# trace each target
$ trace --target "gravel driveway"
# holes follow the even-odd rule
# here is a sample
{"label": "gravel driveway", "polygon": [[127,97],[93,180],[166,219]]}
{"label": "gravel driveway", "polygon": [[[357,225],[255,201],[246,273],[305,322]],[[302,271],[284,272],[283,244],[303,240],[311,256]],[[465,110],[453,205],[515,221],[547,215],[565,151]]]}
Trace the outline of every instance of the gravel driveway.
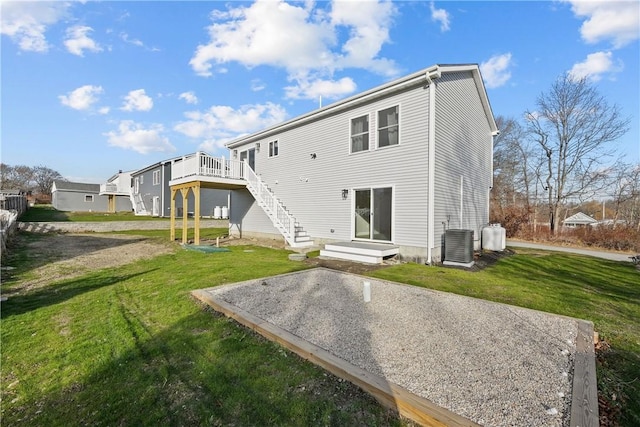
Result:
{"label": "gravel driveway", "polygon": [[[350,363],[476,423],[488,426],[568,426],[571,410],[574,359],[579,320],[496,303],[319,268],[311,270],[202,290],[212,299],[237,308],[239,313],[246,312],[309,342]],[[371,283],[371,302],[363,301],[363,281]]]}

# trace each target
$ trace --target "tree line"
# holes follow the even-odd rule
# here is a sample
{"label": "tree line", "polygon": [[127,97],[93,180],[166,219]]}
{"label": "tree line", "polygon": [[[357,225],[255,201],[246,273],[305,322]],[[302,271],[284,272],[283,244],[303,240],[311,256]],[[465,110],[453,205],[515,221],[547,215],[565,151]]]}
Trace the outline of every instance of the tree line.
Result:
{"label": "tree line", "polygon": [[558,231],[563,220],[577,211],[589,201],[608,206],[609,210],[602,210],[614,226],[630,227],[640,232],[640,163],[634,164],[626,162],[619,156],[615,143],[628,131],[630,119],[623,117],[620,107],[608,103],[587,78],[577,79],[567,73],[557,78],[548,91],[541,93],[536,100],[535,109],[525,111],[521,119],[497,117],[496,121],[501,132],[494,140],[494,184],[491,194],[492,222],[501,222],[512,237],[541,223],[553,236]]}
{"label": "tree line", "polygon": [[0,163],[0,190],[17,190],[44,195],[51,195],[52,185],[55,180],[67,181],[59,172],[45,166],[40,165],[32,167],[23,165],[13,166],[2,163]]}

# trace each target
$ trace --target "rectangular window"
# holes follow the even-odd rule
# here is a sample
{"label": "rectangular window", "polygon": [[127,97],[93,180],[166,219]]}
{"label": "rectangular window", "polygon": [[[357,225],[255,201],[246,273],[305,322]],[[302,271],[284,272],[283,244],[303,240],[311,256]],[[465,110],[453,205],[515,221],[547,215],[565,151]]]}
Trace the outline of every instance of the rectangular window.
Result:
{"label": "rectangular window", "polygon": [[379,111],[378,114],[378,147],[382,147],[396,145],[399,143],[399,106],[395,106]]}
{"label": "rectangular window", "polygon": [[92,203],[94,202],[94,196],[92,195],[85,195],[85,202]]}
{"label": "rectangular window", "polygon": [[269,142],[269,157],[274,157],[278,156],[279,153],[278,140]]}
{"label": "rectangular window", "polygon": [[369,151],[369,119],[368,114],[360,117],[352,119],[351,122],[351,152],[353,153],[361,151]]}
{"label": "rectangular window", "polygon": [[158,170],[153,172],[153,185],[158,185],[160,184],[161,172],[162,171]]}
{"label": "rectangular window", "polygon": [[139,177],[135,177],[134,180],[134,194],[139,194],[140,190],[140,179]]}
{"label": "rectangular window", "polygon": [[369,151],[369,116],[368,114],[351,120],[351,152],[356,153],[359,151]]}

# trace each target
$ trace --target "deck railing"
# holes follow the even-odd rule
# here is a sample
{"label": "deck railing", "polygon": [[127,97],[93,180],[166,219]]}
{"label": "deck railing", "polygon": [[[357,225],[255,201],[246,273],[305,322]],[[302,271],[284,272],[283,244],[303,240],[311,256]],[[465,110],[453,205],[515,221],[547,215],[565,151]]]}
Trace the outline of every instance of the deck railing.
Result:
{"label": "deck railing", "polygon": [[217,158],[198,151],[195,155],[186,156],[181,159],[175,160],[172,165],[171,176],[172,180],[199,175],[198,176],[238,179],[244,179],[244,162],[236,160],[228,160],[223,157]]}
{"label": "deck railing", "polygon": [[250,167],[246,167],[245,178],[249,185],[247,187],[259,204],[260,204],[271,219],[274,225],[283,235],[289,244],[294,244],[295,240],[295,219],[286,209],[282,203],[271,191],[255,172]]}
{"label": "deck railing", "polygon": [[130,193],[130,187],[126,186],[119,186],[118,184],[110,183],[100,184],[100,194],[115,194],[126,195]]}

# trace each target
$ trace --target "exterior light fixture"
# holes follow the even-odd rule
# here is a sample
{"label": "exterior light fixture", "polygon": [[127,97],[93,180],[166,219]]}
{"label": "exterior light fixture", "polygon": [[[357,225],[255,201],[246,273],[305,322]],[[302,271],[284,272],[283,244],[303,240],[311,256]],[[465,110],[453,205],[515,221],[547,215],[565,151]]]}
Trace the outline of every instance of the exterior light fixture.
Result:
{"label": "exterior light fixture", "polygon": [[255,145],[257,153],[258,152],[260,151],[260,143],[256,143]]}
{"label": "exterior light fixture", "polygon": [[238,150],[233,150],[233,158],[236,159],[237,159],[238,155]]}
{"label": "exterior light fixture", "polygon": [[341,195],[342,193],[342,198],[343,200],[347,199],[348,195],[348,189],[342,189]]}
{"label": "exterior light fixture", "polygon": [[311,159],[316,159],[317,155],[316,157],[316,153],[311,153],[310,155]]}

